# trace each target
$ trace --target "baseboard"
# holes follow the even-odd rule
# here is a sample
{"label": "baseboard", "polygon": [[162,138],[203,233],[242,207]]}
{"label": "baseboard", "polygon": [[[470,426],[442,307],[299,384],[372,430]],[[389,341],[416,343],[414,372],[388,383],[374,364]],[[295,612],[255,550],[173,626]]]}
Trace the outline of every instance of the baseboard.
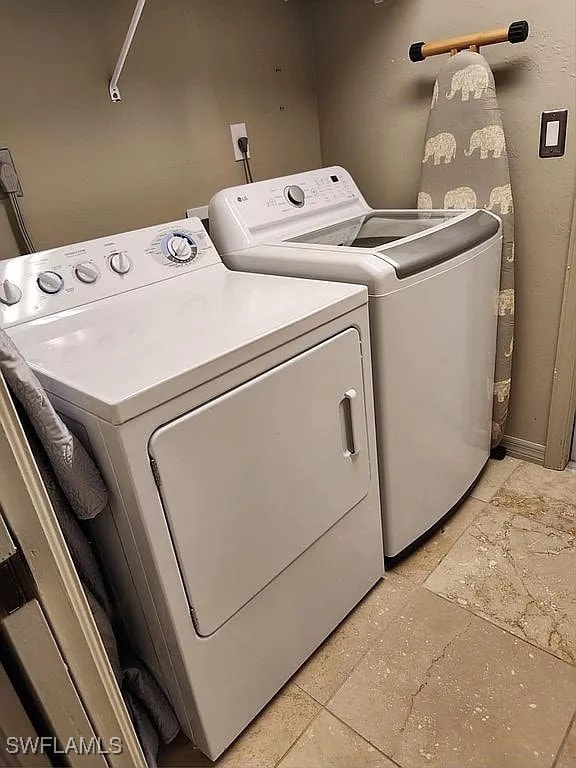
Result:
{"label": "baseboard", "polygon": [[502,442],[506,448],[509,456],[542,465],[544,464],[545,450],[545,446],[537,443],[510,436],[505,436]]}

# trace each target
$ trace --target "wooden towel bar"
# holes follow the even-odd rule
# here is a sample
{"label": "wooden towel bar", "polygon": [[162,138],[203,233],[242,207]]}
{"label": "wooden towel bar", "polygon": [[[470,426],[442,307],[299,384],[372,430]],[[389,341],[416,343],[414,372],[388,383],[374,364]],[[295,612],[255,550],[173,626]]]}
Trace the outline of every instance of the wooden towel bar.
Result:
{"label": "wooden towel bar", "polygon": [[490,31],[451,38],[433,42],[420,42],[414,43],[410,46],[409,55],[412,62],[422,61],[428,57],[446,53],[453,54],[461,50],[468,49],[478,52],[481,46],[505,42],[516,43],[524,42],[527,38],[529,33],[529,25],[526,20],[513,22],[508,28],[495,29]]}

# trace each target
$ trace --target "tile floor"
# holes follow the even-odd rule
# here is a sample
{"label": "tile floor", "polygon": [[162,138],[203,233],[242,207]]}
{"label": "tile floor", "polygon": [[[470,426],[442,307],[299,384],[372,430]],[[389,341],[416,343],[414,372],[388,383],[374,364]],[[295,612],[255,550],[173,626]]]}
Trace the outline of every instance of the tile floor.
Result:
{"label": "tile floor", "polygon": [[[576,473],[558,473],[507,457],[503,462],[491,462],[468,500],[430,541],[387,574],[216,764],[225,768],[536,768],[576,768]],[[193,767],[213,765],[182,737],[160,753],[160,765]]]}

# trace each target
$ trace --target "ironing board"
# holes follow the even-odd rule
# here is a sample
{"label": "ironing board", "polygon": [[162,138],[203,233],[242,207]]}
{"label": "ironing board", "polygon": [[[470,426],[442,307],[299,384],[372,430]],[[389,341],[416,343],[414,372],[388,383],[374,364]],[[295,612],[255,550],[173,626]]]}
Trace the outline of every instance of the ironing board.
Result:
{"label": "ironing board", "polygon": [[418,204],[419,209],[454,209],[485,208],[499,215],[503,223],[503,249],[498,312],[497,347],[493,397],[492,446],[498,446],[503,437],[509,408],[514,332],[514,229],[513,204],[505,136],[495,91],[494,77],[486,60],[478,53],[463,51],[449,58],[440,72],[435,83],[427,131]]}

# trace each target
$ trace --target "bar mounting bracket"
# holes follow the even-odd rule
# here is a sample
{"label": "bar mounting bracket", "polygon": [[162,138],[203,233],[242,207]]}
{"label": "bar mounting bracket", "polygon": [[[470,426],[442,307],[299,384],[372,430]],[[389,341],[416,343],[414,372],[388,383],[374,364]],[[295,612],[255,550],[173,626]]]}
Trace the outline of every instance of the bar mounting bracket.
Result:
{"label": "bar mounting bracket", "polygon": [[109,92],[112,102],[117,102],[121,101],[121,96],[118,84],[139,23],[145,5],[147,0],[137,0],[136,6],[124,41],[111,79],[109,83]]}

